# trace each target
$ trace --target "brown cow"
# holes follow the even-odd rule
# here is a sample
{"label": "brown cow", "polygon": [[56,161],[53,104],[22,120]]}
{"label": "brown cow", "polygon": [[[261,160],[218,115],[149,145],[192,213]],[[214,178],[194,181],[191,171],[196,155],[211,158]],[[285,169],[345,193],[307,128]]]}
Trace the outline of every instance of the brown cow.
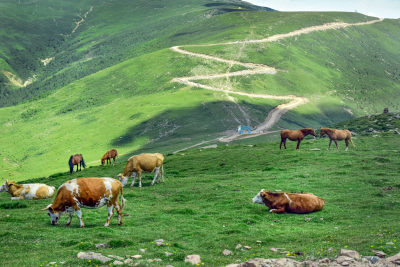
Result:
{"label": "brown cow", "polygon": [[301,142],[304,138],[306,136],[311,134],[312,135],[315,137],[317,136],[313,128],[305,128],[304,129],[296,130],[287,130],[289,129],[283,130],[281,132],[281,137],[280,150],[282,146],[283,143],[285,149],[287,148],[286,145],[286,140],[287,138],[292,141],[297,141],[296,151],[297,149],[298,151]]}
{"label": "brown cow", "polygon": [[[107,204],[108,216],[107,220],[104,226],[108,227],[114,212],[114,207],[118,213],[119,226],[122,224],[122,211],[125,201],[123,197],[123,187],[120,181],[112,178],[101,178],[91,177],[89,178],[79,178],[68,181],[60,186],[53,203],[42,210],[48,210],[52,225],[57,224],[62,213],[69,212],[69,217],[66,226],[70,225],[74,212],[75,212],[80,221],[80,227],[84,227],[84,223],[82,219],[81,207],[92,208],[99,208]],[[120,194],[121,198],[121,203],[120,205],[118,198]]]}
{"label": "brown cow", "polygon": [[262,204],[270,208],[270,212],[275,213],[283,213],[287,212],[292,213],[308,213],[322,210],[325,200],[316,196],[311,193],[289,193],[277,192],[265,191],[263,188],[253,199],[253,203]]}
{"label": "brown cow", "polygon": [[141,179],[141,175],[143,171],[147,172],[151,172],[155,169],[155,174],[151,185],[154,185],[155,179],[159,176],[158,183],[160,183],[160,179],[164,177],[164,171],[163,166],[164,156],[159,153],[150,154],[152,153],[144,153],[142,154],[136,155],[129,158],[127,163],[123,171],[123,173],[118,175],[119,179],[122,183],[124,187],[128,182],[130,175],[133,179],[131,186],[132,187],[134,186],[136,174],[138,174],[139,178],[139,187],[142,187]]}

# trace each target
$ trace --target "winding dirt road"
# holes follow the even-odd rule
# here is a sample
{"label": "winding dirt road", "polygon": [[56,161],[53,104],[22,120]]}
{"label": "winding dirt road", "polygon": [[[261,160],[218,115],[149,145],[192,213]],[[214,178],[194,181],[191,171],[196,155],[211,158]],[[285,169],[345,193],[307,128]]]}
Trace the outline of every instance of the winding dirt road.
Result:
{"label": "winding dirt road", "polygon": [[[262,74],[275,74],[281,71],[269,66],[261,64],[249,63],[225,59],[214,56],[187,51],[182,48],[184,46],[175,46],[170,49],[178,53],[186,55],[224,63],[231,65],[239,65],[247,68],[247,70],[209,75],[204,75],[185,77],[178,77],[173,79],[172,82],[177,82],[186,85],[224,93],[228,94],[245,96],[253,98],[258,98],[282,100],[288,100],[289,102],[279,105],[269,112],[264,122],[258,125],[252,135],[242,135],[235,133],[229,136],[225,136],[211,141],[204,141],[198,144],[193,145],[187,148],[195,147],[202,144],[217,140],[224,142],[230,142],[237,139],[254,137],[263,134],[272,133],[267,131],[274,126],[286,112],[308,102],[308,98],[291,95],[280,95],[258,94],[244,92],[238,91],[234,91],[202,84],[194,81],[199,80],[210,80],[220,78],[226,78],[236,76],[240,76]],[[354,23],[337,22],[304,28],[287,33],[274,35],[263,39],[208,44],[194,45],[185,45],[185,47],[205,47],[221,45],[227,45],[248,44],[274,42],[283,39],[310,33],[318,31],[335,30],[352,26],[361,26],[376,23],[382,21],[381,19],[364,22]],[[186,150],[182,148],[180,151]]]}

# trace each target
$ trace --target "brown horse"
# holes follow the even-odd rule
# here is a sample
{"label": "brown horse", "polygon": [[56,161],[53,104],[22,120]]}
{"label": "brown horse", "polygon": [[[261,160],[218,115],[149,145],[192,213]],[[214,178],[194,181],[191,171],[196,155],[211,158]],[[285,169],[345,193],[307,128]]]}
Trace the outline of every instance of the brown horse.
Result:
{"label": "brown horse", "polygon": [[71,175],[73,173],[74,165],[77,165],[76,173],[77,171],[78,173],[78,164],[80,168],[79,171],[81,171],[81,167],[83,166],[84,168],[86,167],[82,154],[76,154],[71,156],[69,160],[70,171]]}
{"label": "brown horse", "polygon": [[315,132],[312,128],[303,128],[305,129],[295,130],[287,130],[289,129],[283,130],[281,132],[281,137],[280,150],[283,142],[285,150],[286,148],[286,140],[287,138],[292,141],[297,141],[297,145],[296,150],[298,150],[301,142],[304,138],[304,137],[308,135],[312,135],[315,137],[317,136]]}
{"label": "brown horse", "polygon": [[113,166],[115,166],[115,159],[118,155],[118,153],[116,149],[112,149],[108,151],[103,155],[103,157],[101,159],[101,165],[104,166],[106,160],[107,162],[107,164],[111,164],[111,159],[113,159]]}
{"label": "brown horse", "polygon": [[320,137],[323,137],[326,133],[329,137],[330,139],[328,150],[329,150],[331,146],[332,140],[334,141],[337,149],[338,149],[338,145],[337,140],[342,141],[340,140],[345,140],[346,146],[345,152],[346,151],[348,150],[349,140],[352,144],[354,148],[355,146],[352,140],[352,135],[350,131],[348,130],[342,130],[327,128],[321,128],[320,133]]}

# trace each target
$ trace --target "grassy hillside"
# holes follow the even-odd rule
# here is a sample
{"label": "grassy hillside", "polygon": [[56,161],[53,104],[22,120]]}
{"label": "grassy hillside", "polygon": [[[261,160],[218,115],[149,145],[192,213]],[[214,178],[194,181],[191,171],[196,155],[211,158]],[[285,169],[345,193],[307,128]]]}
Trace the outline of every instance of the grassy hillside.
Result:
{"label": "grassy hillside", "polygon": [[[20,180],[30,176],[41,176],[65,170],[69,156],[81,152],[90,166],[98,165],[102,153],[114,146],[123,154],[129,155],[142,151],[159,151],[169,153],[188,146],[220,137],[241,124],[254,126],[264,121],[267,113],[283,101],[260,99],[207,91],[171,82],[174,77],[232,72],[244,69],[215,61],[184,56],[167,48],[173,45],[210,43],[263,38],[279,33],[286,33],[300,28],[334,21],[357,22],[374,19],[360,14],[328,12],[323,13],[267,12],[243,6],[238,2],[222,2],[218,5],[196,1],[184,5],[175,0],[167,8],[147,5],[125,7],[127,11],[110,24],[112,14],[123,7],[114,2],[95,2],[93,10],[78,30],[64,41],[54,60],[48,66],[50,75],[38,77],[37,83],[50,83],[50,88],[43,84],[37,90],[32,87],[23,90],[40,93],[47,88],[57,89],[29,102],[0,109],[0,123],[3,127],[0,137],[1,150],[0,175]],[[210,84],[246,91],[280,95],[291,94],[307,96],[311,102],[287,113],[275,128],[319,127],[378,109],[389,103],[391,111],[397,109],[398,80],[397,71],[399,54],[394,48],[399,33],[397,29],[398,20],[384,21],[377,24],[315,33],[259,46],[184,47],[190,50],[274,66],[287,72],[279,72],[275,75],[254,75],[247,78],[234,77],[226,80],[213,80]],[[373,65],[377,72],[367,76],[361,71],[366,67],[368,74],[372,67],[370,54],[380,52],[379,63]],[[139,29],[148,29],[149,35],[143,34],[143,39],[133,42],[130,32],[140,33]],[[360,101],[348,101],[346,90],[353,87]],[[142,18],[155,11],[159,16],[148,22]],[[360,62],[353,64],[346,55],[354,54]],[[382,102],[371,105],[376,96],[382,97]],[[109,65],[114,65],[87,76],[87,74]],[[127,16],[133,8],[138,16]],[[367,83],[372,85],[365,91],[361,85]],[[375,84],[380,84],[384,89],[378,91]],[[124,40],[130,44],[123,48]],[[133,58],[124,61],[128,54]],[[69,76],[78,71],[81,75]],[[97,60],[106,59],[101,65]],[[64,82],[69,84],[58,89]],[[394,75],[389,77],[385,70]],[[90,66],[83,62],[92,62]]]}
{"label": "grassy hillside", "polygon": [[[52,1],[42,0],[33,2],[23,1],[3,1],[0,5],[3,12],[0,16],[0,20],[5,27],[0,32],[0,74],[2,78],[0,88],[0,106],[12,105],[44,94],[62,87],[78,79],[131,58],[171,46],[171,41],[176,40],[180,42],[189,41],[186,36],[181,34],[182,29],[201,23],[215,16],[236,11],[253,11],[268,8],[260,8],[244,2],[223,0],[216,3],[204,0],[140,1],[121,0],[117,1],[104,0],[64,1]],[[12,72],[23,82],[35,74],[36,81],[25,87],[19,89],[5,78],[4,71]],[[54,58],[45,66],[39,61],[46,58]]]}
{"label": "grassy hillside", "polygon": [[[95,251],[103,254],[123,256],[139,254],[138,248],[147,249],[140,261],[146,267],[148,259],[161,258],[163,262],[150,264],[154,266],[170,264],[177,266],[190,266],[183,263],[185,255],[199,254],[205,266],[220,266],[257,257],[272,258],[290,255],[300,259],[314,259],[336,256],[340,248],[356,249],[363,255],[373,255],[372,249],[382,250],[390,256],[399,252],[399,210],[400,184],[398,180],[400,161],[398,148],[400,144],[399,135],[387,134],[380,137],[356,137],[354,141],[358,148],[343,152],[343,142],[340,150],[327,151],[328,139],[305,140],[300,151],[295,151],[295,142],[288,143],[288,150],[279,150],[277,141],[252,146],[244,145],[224,145],[214,149],[195,149],[165,157],[165,182],[150,187],[150,174],[145,175],[143,189],[125,187],[124,196],[127,200],[123,227],[118,227],[116,217],[112,221],[110,228],[103,228],[106,217],[106,209],[92,210],[83,208],[83,216],[86,226],[83,230],[79,228],[79,222],[75,216],[69,229],[63,226],[67,219],[64,214],[59,226],[51,226],[47,214],[39,211],[52,200],[10,202],[8,193],[0,193],[0,240],[2,244],[1,266],[44,266],[53,261],[58,263],[65,260],[65,265],[96,266],[96,262],[79,261],[76,256],[79,251]],[[320,212],[305,215],[287,214],[270,214],[266,207],[251,203],[251,199],[261,188],[294,192],[311,192],[327,200],[324,209]],[[77,174],[61,173],[38,179],[29,179],[24,182],[43,182],[56,186],[72,178],[84,176],[116,176],[123,168],[125,163],[120,159],[115,167],[91,167]],[[161,237],[168,245],[158,248],[153,242]],[[251,250],[234,250],[238,243],[251,246]],[[110,243],[110,248],[95,248],[96,243]],[[284,254],[270,252],[271,247],[283,248]],[[223,249],[233,250],[233,256],[222,256]],[[173,253],[169,258],[164,255],[166,251]]]}

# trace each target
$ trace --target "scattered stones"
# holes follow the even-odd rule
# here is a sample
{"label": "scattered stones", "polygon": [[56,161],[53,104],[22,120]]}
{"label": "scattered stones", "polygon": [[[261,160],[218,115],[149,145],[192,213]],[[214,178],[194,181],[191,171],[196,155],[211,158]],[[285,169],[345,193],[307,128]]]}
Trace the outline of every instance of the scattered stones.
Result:
{"label": "scattered stones", "polygon": [[139,249],[140,254],[141,253],[145,253],[146,251],[146,249]]}
{"label": "scattered stones", "polygon": [[159,258],[154,258],[156,259],[148,259],[147,262],[149,263],[156,262],[160,262],[163,260]]}
{"label": "scattered stones", "polygon": [[49,265],[55,265],[57,263],[55,262],[49,262]]}
{"label": "scattered stones", "polygon": [[326,258],[319,260],[319,263],[325,263],[325,264],[330,262],[331,261],[327,258]]}
{"label": "scattered stones", "polygon": [[327,251],[331,252],[335,249],[331,247],[327,249],[329,250]]}
{"label": "scattered stones", "polygon": [[200,264],[201,262],[201,260],[200,255],[197,255],[193,254],[195,255],[190,255],[186,256],[185,261],[186,262],[190,263],[194,265]]}
{"label": "scattered stones", "polygon": [[111,255],[107,255],[108,257],[118,260],[122,261],[120,260],[124,260],[124,258],[119,256]]}
{"label": "scattered stones", "polygon": [[234,248],[237,250],[243,247],[242,246],[241,244],[236,244],[238,245]]}
{"label": "scattered stones", "polygon": [[314,148],[310,149],[310,151],[320,151],[322,149],[317,148]]}
{"label": "scattered stones", "polygon": [[278,252],[278,249],[276,248],[270,248],[270,251],[274,252]]}
{"label": "scattered stones", "polygon": [[400,265],[400,253],[397,254],[391,257],[387,258],[387,262],[388,261],[395,264]]}
{"label": "scattered stones", "polygon": [[307,222],[308,222],[312,220],[312,218],[308,217],[307,217],[303,219]]}
{"label": "scattered stones", "polygon": [[60,264],[65,264],[65,261],[61,261]]}
{"label": "scattered stones", "polygon": [[133,260],[131,259],[126,259],[124,262],[124,264],[129,264],[133,263]]}
{"label": "scattered stones", "polygon": [[92,260],[97,260],[103,263],[104,263],[108,262],[112,260],[111,258],[101,255],[103,254],[92,252],[79,252],[77,255],[77,256],[79,259]]}
{"label": "scattered stones", "polygon": [[263,242],[259,240],[256,241],[257,244],[261,244]]}
{"label": "scattered stones", "polygon": [[386,245],[393,245],[394,243],[390,241],[391,242],[387,242]]}
{"label": "scattered stones", "polygon": [[125,263],[120,261],[116,260],[115,260],[113,263],[113,265],[122,265]]}
{"label": "scattered stones", "polygon": [[252,249],[251,248],[250,246],[244,246],[243,249],[248,250]]}
{"label": "scattered stones", "polygon": [[100,243],[95,245],[97,249],[98,248],[108,248],[111,246],[107,243]]}
{"label": "scattered stones", "polygon": [[217,148],[218,145],[216,144],[212,144],[214,145],[210,145],[202,147],[204,149]]}
{"label": "scattered stones", "polygon": [[345,256],[339,256],[336,260],[336,261],[338,264],[342,264],[344,262],[351,262],[355,260],[351,257]]}
{"label": "scattered stones", "polygon": [[142,258],[142,255],[135,255],[130,257],[130,258],[134,259],[138,259]]}
{"label": "scattered stones", "polygon": [[339,255],[341,256],[345,256],[355,259],[359,260],[360,259],[361,259],[360,255],[357,251],[344,249],[341,249]]}
{"label": "scattered stones", "polygon": [[168,252],[164,252],[165,256],[168,257],[173,255],[173,253]]}
{"label": "scattered stones", "polygon": [[376,256],[366,256],[362,258],[365,259],[369,262],[369,263],[374,264],[378,262],[381,258],[380,258]]}
{"label": "scattered stones", "polygon": [[231,252],[233,251],[231,251],[227,249],[226,249],[221,253],[226,256],[234,254]]}
{"label": "scattered stones", "polygon": [[348,266],[351,264],[349,262],[345,261],[340,264],[343,266]]}
{"label": "scattered stones", "polygon": [[159,239],[154,241],[157,247],[158,246],[164,246],[165,244],[164,245],[164,240],[163,239]]}
{"label": "scattered stones", "polygon": [[385,253],[382,251],[373,250],[373,252],[376,254],[374,255],[380,258],[385,258],[387,256],[386,253]]}
{"label": "scattered stones", "polygon": [[167,265],[164,267],[175,267],[172,265]]}

